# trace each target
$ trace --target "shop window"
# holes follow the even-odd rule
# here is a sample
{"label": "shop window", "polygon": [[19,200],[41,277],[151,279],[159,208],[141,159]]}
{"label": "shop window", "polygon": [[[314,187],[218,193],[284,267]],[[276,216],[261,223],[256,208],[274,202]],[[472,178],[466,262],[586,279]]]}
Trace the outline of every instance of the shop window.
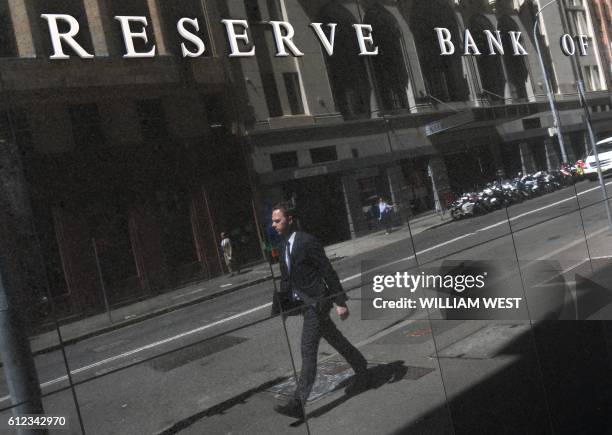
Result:
{"label": "shop window", "polygon": [[104,145],[106,141],[101,119],[97,105],[94,103],[90,104],[84,104],[70,105],[68,109],[71,121],[74,143],[77,148],[86,148]]}
{"label": "shop window", "polygon": [[336,146],[330,146],[324,147],[314,148],[310,150],[311,159],[313,164],[331,161],[334,161],[338,159],[337,155]]}
{"label": "shop window", "polygon": [[274,153],[270,155],[273,170],[278,170],[282,169],[298,167],[298,163],[297,152],[292,151],[289,152]]}

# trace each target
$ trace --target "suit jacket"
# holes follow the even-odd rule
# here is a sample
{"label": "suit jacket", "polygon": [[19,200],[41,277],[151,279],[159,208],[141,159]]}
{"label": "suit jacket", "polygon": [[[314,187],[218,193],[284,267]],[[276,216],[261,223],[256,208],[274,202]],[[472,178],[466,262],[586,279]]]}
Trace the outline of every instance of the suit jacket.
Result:
{"label": "suit jacket", "polygon": [[286,243],[283,247],[280,257],[281,281],[280,290],[273,300],[272,314],[277,314],[281,312],[281,307],[284,312],[297,306],[293,299],[293,290],[297,291],[305,297],[300,296],[306,303],[317,302],[327,296],[331,296],[331,300],[338,305],[342,306],[346,305],[347,296],[344,292],[338,276],[326,255],[322,245],[316,238],[305,232],[297,231],[294,239],[290,257],[291,264],[289,269],[286,263]]}

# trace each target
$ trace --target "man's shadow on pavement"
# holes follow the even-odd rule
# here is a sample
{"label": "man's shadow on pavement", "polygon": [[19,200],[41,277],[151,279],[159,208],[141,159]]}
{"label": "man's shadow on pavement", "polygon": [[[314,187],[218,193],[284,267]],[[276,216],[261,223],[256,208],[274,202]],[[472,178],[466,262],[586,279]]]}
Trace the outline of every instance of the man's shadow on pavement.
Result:
{"label": "man's shadow on pavement", "polygon": [[[306,414],[307,419],[320,417],[335,408],[341,405],[352,398],[367,391],[379,388],[384,385],[401,381],[406,375],[408,371],[408,367],[404,365],[404,361],[397,361],[381,364],[371,367],[368,370],[370,377],[370,381],[367,388],[363,388],[352,394],[345,394],[329,403]],[[339,384],[338,388],[346,388],[355,378],[354,376]],[[298,420],[289,426],[296,427],[304,423],[304,420]]]}

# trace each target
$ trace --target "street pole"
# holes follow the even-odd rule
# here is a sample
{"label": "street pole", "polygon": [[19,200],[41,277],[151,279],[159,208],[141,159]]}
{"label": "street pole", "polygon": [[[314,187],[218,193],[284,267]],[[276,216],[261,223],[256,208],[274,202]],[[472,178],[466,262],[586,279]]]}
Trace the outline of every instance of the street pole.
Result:
{"label": "street pole", "polygon": [[[31,291],[38,285],[36,266],[41,267],[41,264],[35,265],[35,251],[32,247],[32,235],[29,220],[31,216],[25,185],[25,181],[9,115],[6,116],[10,138],[0,137],[0,220],[1,224],[0,229],[0,355],[5,380],[13,407],[11,411],[13,416],[40,415],[44,413],[38,376],[28,337],[32,301],[26,292]],[[34,432],[25,426],[16,429],[18,434],[45,433],[40,431]]]}
{"label": "street pole", "polygon": [[[44,413],[41,398],[41,393],[39,383],[30,349],[29,341],[26,335],[22,317],[15,309],[15,298],[11,296],[10,291],[5,287],[3,279],[4,266],[0,270],[0,352],[4,374],[11,401],[14,406],[12,410],[13,416],[39,415]],[[17,430],[17,433],[29,433],[26,426]]]}
{"label": "street pole", "polygon": [[585,113],[585,121],[591,146],[596,160],[599,182],[607,215],[609,231],[612,235],[612,214],[608,198],[606,186],[602,174],[599,156],[597,148],[597,144],[592,126],[592,122],[588,105],[587,103],[583,80],[581,79],[577,82],[580,101]]}
{"label": "street pole", "polygon": [[546,7],[559,0],[552,0],[539,9],[535,16],[535,21],[533,31],[533,35],[545,83],[547,91],[547,94],[554,122],[554,126],[560,147],[563,163],[568,163],[568,161],[563,138],[561,131],[561,127],[560,118],[555,103],[554,94],[551,88],[549,79],[545,65],[540,48],[538,34],[539,16]]}

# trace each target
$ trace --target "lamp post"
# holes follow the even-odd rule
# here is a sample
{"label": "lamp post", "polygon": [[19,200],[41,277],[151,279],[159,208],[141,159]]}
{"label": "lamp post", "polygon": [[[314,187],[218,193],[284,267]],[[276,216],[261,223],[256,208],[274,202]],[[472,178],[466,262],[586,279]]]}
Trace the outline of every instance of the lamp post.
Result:
{"label": "lamp post", "polygon": [[550,106],[553,117],[555,130],[559,143],[563,162],[567,163],[568,161],[563,138],[560,128],[561,127],[559,115],[554,100],[554,94],[551,88],[545,65],[540,48],[538,34],[539,16],[545,8],[558,0],[551,0],[536,12],[533,31],[533,35],[540,63],[541,69],[543,74]]}

